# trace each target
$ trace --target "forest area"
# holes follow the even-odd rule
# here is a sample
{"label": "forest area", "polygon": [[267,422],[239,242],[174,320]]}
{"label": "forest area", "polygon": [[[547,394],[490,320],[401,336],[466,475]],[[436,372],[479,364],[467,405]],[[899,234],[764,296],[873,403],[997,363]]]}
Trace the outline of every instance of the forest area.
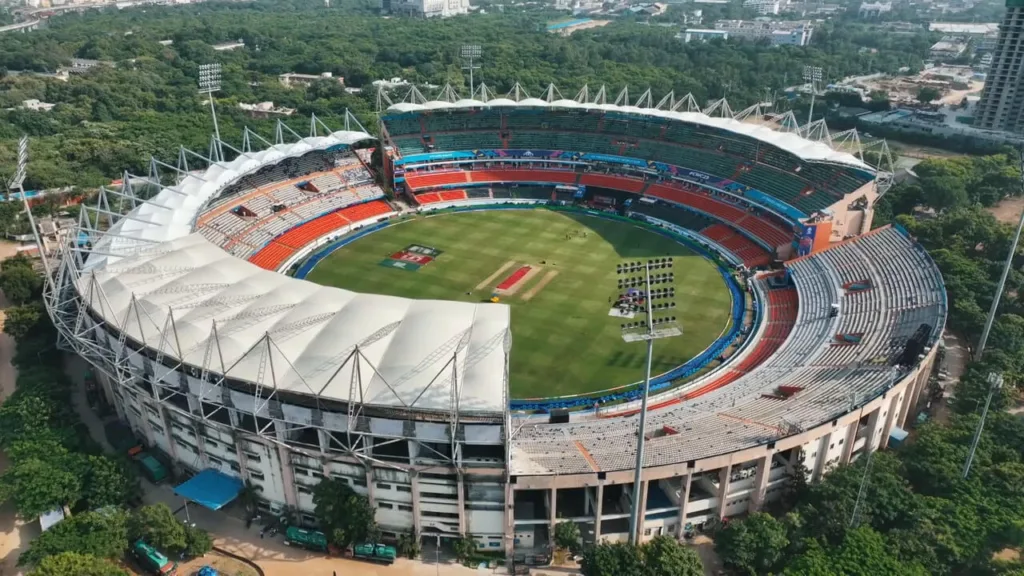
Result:
{"label": "forest area", "polygon": [[[312,0],[260,0],[250,3],[208,3],[175,7],[94,11],[52,18],[48,27],[29,34],[0,35],[0,173],[10,172],[17,140],[24,133],[32,138],[32,159],[25,187],[35,189],[69,186],[97,187],[121,176],[124,170],[144,174],[151,155],[172,162],[180,145],[205,153],[213,129],[204,99],[197,91],[198,66],[216,62],[223,66],[222,90],[215,94],[223,140],[239,148],[244,124],[272,140],[273,121],[248,118],[236,105],[268,101],[298,110],[285,121],[299,134],[308,134],[310,113],[337,129],[345,109],[351,110],[371,133],[376,130],[377,97],[371,81],[399,77],[418,85],[452,85],[459,94],[468,97],[468,79],[457,54],[463,44],[480,44],[484,52],[475,79],[502,95],[517,82],[536,97],[552,82],[570,99],[584,85],[606,85],[613,98],[625,86],[635,98],[650,87],[656,100],[671,91],[680,96],[691,93],[701,105],[724,96],[737,111],[799,82],[804,65],[821,66],[829,79],[874,71],[895,73],[902,67],[919,70],[930,46],[930,35],[892,36],[845,24],[822,23],[811,48],[775,47],[751,42],[684,44],[674,36],[680,28],[628,21],[563,37],[545,32],[545,22],[560,15],[541,11],[512,14],[480,14],[443,20],[383,19],[365,5],[346,3],[328,8]],[[348,93],[338,82],[323,81],[306,88],[288,89],[276,77],[287,72],[318,74],[328,72],[362,93]],[[52,73],[75,57],[113,62],[63,81],[22,72]],[[57,104],[49,113],[17,109],[25,99]],[[214,44],[242,40],[243,49],[215,52]],[[390,95],[397,102],[406,96],[406,88]],[[437,93],[421,87],[428,98]]]}

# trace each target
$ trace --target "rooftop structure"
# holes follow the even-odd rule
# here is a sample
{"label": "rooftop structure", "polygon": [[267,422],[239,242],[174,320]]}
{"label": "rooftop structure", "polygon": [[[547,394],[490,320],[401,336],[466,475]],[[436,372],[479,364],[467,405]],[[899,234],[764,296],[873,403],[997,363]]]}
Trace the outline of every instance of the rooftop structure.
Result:
{"label": "rooftop structure", "polygon": [[769,15],[776,15],[780,13],[781,0],[744,0],[743,5],[746,8],[752,9],[760,15],[766,16]]}
{"label": "rooftop structure", "polygon": [[291,72],[279,75],[278,78],[281,84],[287,87],[300,86],[308,86],[322,80],[328,80],[335,81],[339,84],[344,85],[344,77],[334,77],[330,71],[317,74],[306,74]]}
{"label": "rooftop structure", "polygon": [[470,0],[381,0],[381,11],[388,14],[421,16],[429,18],[436,17],[450,17],[469,13]]}
{"label": "rooftop structure", "polygon": [[715,39],[721,39],[726,40],[729,36],[729,32],[722,30],[700,29],[685,29],[675,37],[682,39],[686,44],[692,41],[703,42]]}
{"label": "rooftop structure", "polygon": [[892,3],[891,2],[862,2],[857,13],[862,17],[868,17],[866,18],[876,17],[892,11]]}
{"label": "rooftop structure", "polygon": [[715,23],[715,29],[727,32],[731,38],[740,38],[754,40],[767,40],[773,45],[788,45],[805,46],[810,43],[813,33],[813,25],[808,21],[782,21],[760,20],[747,21],[741,20],[721,20]]}

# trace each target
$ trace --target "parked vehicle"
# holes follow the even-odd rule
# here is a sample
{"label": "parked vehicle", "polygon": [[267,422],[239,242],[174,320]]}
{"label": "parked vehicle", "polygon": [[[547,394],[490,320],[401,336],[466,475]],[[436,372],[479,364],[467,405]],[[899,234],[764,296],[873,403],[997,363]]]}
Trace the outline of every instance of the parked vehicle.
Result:
{"label": "parked vehicle", "polygon": [[354,558],[360,559],[383,564],[392,564],[397,557],[397,551],[395,547],[382,544],[365,543],[352,547],[351,553]]}
{"label": "parked vehicle", "polygon": [[163,554],[145,542],[141,538],[131,546],[131,554],[138,561],[148,574],[155,576],[176,576],[178,565]]}
{"label": "parked vehicle", "polygon": [[292,545],[316,551],[327,552],[327,537],[321,532],[313,530],[308,530],[292,526],[287,528],[285,532],[285,545]]}

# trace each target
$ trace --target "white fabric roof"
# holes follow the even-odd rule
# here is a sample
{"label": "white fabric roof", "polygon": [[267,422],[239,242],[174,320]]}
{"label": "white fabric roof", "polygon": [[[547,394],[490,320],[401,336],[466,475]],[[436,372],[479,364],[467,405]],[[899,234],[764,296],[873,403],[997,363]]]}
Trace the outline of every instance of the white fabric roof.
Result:
{"label": "white fabric roof", "polygon": [[[369,404],[430,410],[449,410],[454,376],[461,411],[502,412],[506,409],[506,372],[510,319],[507,305],[418,300],[356,293],[283,276],[234,257],[192,231],[192,221],[202,207],[239,176],[290,156],[370,137],[364,133],[344,132],[275,147],[219,165],[163,191],[120,221],[97,244],[76,284],[81,295],[94,312],[138,342],[167,356],[236,379],[337,400],[356,400]],[[353,389],[352,380],[358,363],[360,388]]]}
{"label": "white fabric roof", "polygon": [[496,98],[486,101],[462,99],[455,102],[439,101],[429,101],[423,104],[403,102],[391,105],[387,110],[400,113],[427,110],[471,108],[524,107],[563,108],[589,110],[598,110],[660,117],[718,128],[756,139],[794,154],[807,161],[825,161],[841,163],[873,172],[876,170],[850,153],[837,151],[824,143],[807,139],[793,133],[777,131],[763,125],[748,123],[731,118],[712,117],[700,112],[684,112],[642,107],[607,104],[583,103],[567,99],[550,102],[536,98],[526,98],[517,102],[507,98]]}

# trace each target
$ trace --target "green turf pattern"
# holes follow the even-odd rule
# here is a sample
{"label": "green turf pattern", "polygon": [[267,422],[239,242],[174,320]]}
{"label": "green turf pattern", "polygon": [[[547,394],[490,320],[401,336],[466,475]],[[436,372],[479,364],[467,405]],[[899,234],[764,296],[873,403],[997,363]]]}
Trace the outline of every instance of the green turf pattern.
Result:
{"label": "green turf pattern", "polygon": [[[492,289],[521,265],[540,266],[542,270],[517,285],[517,293],[500,298],[512,308],[512,350],[510,360],[510,392],[512,399],[543,398],[589,393],[629,384],[642,379],[646,348],[642,343],[626,344],[620,337],[622,319],[608,316],[610,301],[618,294],[615,264],[632,259],[673,256],[677,308],[666,313],[677,317],[685,335],[656,343],[653,374],[668,371],[702,352],[729,327],[730,293],[715,264],[664,237],[631,224],[573,213],[534,209],[483,211],[420,217],[382,229],[341,248],[320,262],[307,276],[309,281],[356,291],[414,298],[482,302],[490,298]],[[384,266],[384,260],[414,244],[439,249],[439,257],[412,273]],[[527,301],[523,296],[541,283],[549,269],[559,273]],[[516,262],[480,289],[476,287],[510,261]]]}

